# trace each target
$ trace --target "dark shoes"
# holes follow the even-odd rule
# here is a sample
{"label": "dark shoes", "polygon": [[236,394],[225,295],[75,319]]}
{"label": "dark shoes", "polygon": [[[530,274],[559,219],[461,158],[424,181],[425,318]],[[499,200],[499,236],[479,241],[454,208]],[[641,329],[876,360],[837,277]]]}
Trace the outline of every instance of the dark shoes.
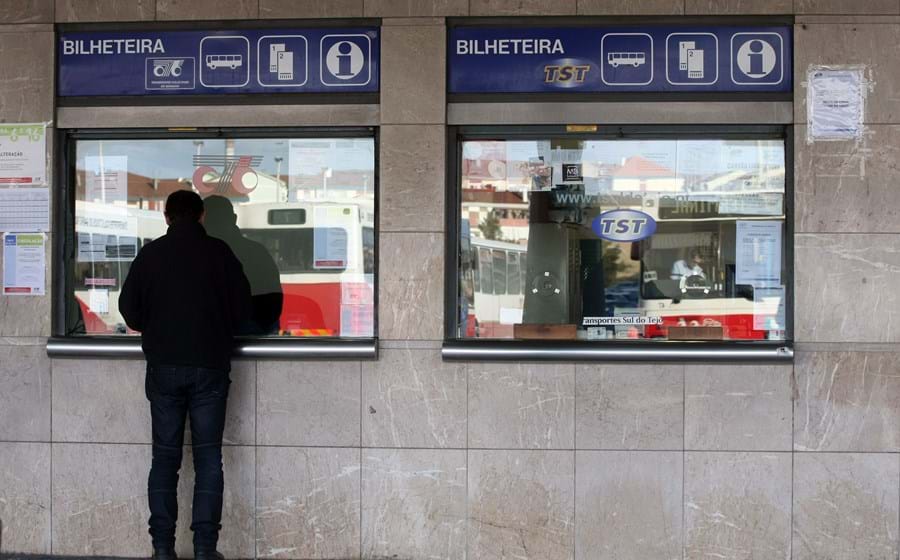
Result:
{"label": "dark shoes", "polygon": [[[217,551],[196,550],[194,554],[194,560],[225,560],[224,556]],[[154,549],[152,560],[179,560],[174,550],[174,549]]]}
{"label": "dark shoes", "polygon": [[160,549],[155,549],[152,556],[152,560],[177,560],[177,556],[174,549],[169,549],[164,548]]}
{"label": "dark shoes", "polygon": [[194,560],[225,560],[223,555],[219,552],[214,550],[210,551],[196,550],[194,556]]}

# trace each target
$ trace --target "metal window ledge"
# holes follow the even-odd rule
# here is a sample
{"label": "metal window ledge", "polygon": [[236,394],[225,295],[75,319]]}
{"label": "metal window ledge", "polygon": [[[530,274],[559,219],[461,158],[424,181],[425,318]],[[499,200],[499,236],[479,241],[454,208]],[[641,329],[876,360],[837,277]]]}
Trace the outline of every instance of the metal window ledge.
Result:
{"label": "metal window ledge", "polygon": [[560,362],[666,362],[672,361],[726,363],[792,363],[794,354],[792,344],[787,342],[768,343],[670,342],[614,342],[608,343],[586,342],[530,341],[458,341],[444,341],[442,348],[442,358],[447,361],[499,361],[520,362],[537,361]]}
{"label": "metal window ledge", "polygon": [[[240,339],[235,343],[234,359],[285,359],[308,360],[377,360],[377,339],[351,340],[325,339],[291,339],[259,338],[257,339]],[[126,337],[54,337],[49,339],[46,346],[48,356],[55,358],[93,358],[144,359],[140,337]]]}

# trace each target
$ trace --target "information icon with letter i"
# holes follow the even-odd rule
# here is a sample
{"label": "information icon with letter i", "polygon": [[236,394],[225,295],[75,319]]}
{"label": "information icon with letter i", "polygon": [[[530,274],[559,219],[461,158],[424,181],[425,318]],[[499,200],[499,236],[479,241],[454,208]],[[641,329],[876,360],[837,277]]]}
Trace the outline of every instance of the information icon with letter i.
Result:
{"label": "information icon with letter i", "polygon": [[734,83],[740,85],[776,85],[782,82],[784,74],[783,40],[780,34],[767,32],[757,33],[735,33],[731,39],[731,76]]}
{"label": "information icon with letter i", "polygon": [[371,40],[367,35],[355,34],[353,35],[325,35],[320,42],[320,75],[323,86],[342,87],[365,86],[371,81]]}

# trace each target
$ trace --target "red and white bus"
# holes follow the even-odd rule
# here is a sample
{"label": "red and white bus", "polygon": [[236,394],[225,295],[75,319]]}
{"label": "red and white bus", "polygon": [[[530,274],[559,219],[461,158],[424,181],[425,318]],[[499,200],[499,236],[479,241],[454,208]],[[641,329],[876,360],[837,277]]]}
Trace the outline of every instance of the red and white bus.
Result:
{"label": "red and white bus", "polygon": [[[373,202],[348,200],[277,203],[235,204],[234,209],[241,236],[264,246],[277,268],[283,299],[282,311],[278,323],[278,334],[297,336],[326,336],[369,337],[374,335],[374,290],[375,244]],[[132,260],[143,245],[165,233],[167,227],[161,212],[78,201],[76,205],[77,257],[73,282],[81,319],[69,331],[93,334],[124,334],[129,332],[118,310],[118,296]],[[247,272],[252,281],[254,272],[251,267]]]}

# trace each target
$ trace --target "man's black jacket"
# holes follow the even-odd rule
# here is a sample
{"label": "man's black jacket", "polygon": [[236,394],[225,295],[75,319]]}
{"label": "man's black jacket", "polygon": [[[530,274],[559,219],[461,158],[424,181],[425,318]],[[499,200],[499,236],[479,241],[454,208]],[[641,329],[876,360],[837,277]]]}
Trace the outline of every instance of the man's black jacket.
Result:
{"label": "man's black jacket", "polygon": [[240,263],[225,242],[207,235],[202,225],[195,222],[178,222],[169,227],[167,234],[144,246],[133,262],[120,294],[119,309],[129,327],[142,333],[142,345],[148,363],[155,365],[186,365],[229,370],[234,333],[250,314],[250,288]]}

